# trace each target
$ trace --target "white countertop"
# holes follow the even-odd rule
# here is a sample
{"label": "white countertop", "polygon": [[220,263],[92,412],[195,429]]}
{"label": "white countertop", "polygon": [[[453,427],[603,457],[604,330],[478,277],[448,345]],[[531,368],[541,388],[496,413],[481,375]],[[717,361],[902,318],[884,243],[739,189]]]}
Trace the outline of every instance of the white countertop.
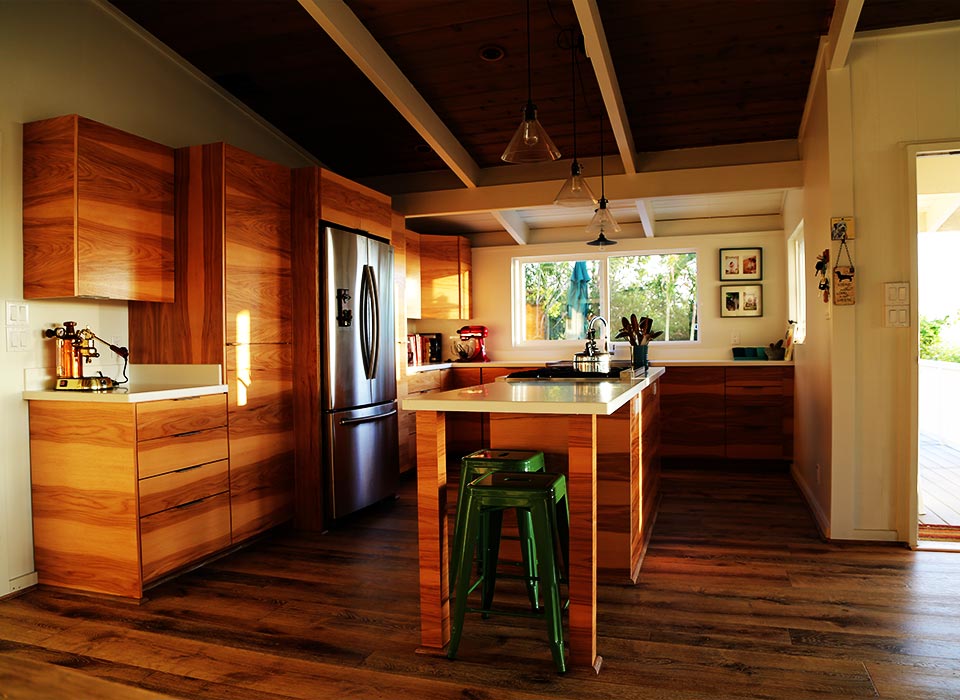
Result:
{"label": "white countertop", "polygon": [[[420,372],[455,368],[512,367],[523,368],[544,366],[561,361],[556,359],[551,360],[523,361],[493,361],[485,363],[471,362],[449,362],[426,365],[408,365],[406,371],[408,376]],[[650,359],[651,366],[669,367],[674,366],[682,367],[687,366],[745,366],[752,367],[775,366],[794,366],[794,361],[738,360],[726,359],[657,360]]]}
{"label": "white countertop", "polygon": [[[103,391],[88,391],[54,390],[54,378],[49,370],[37,370],[22,395],[23,400],[122,403],[129,403],[186,398],[205,395],[227,393],[228,387],[223,383],[223,373],[220,365],[171,365],[130,365],[128,369],[129,382],[114,389]],[[121,376],[121,368],[115,368],[107,374],[116,377]]]}
{"label": "white countertop", "polygon": [[186,398],[214,394],[226,393],[228,389],[226,384],[203,385],[181,385],[151,384],[143,382],[132,383],[114,389],[102,391],[68,391],[48,390],[26,391],[22,394],[23,399],[45,401],[72,401],[106,403],[131,403]]}
{"label": "white countertop", "polygon": [[558,380],[500,381],[453,390],[421,394],[402,400],[402,409],[409,410],[502,413],[610,415],[633,398],[666,371],[662,368],[651,368],[647,377],[628,382],[612,380],[608,381]]}

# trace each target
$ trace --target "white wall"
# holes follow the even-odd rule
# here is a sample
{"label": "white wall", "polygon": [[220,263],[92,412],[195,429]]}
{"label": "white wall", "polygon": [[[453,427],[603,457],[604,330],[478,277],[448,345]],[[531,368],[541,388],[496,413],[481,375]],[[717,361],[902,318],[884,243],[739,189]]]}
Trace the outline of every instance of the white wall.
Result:
{"label": "white wall", "polygon": [[[74,112],[174,147],[222,140],[292,167],[311,164],[304,154],[191,73],[109,10],[90,0],[3,0],[0,4],[0,300],[22,300],[21,172],[22,168],[22,123]],[[67,300],[29,302],[30,340],[27,352],[8,352],[0,340],[0,413],[3,417],[0,456],[0,597],[33,582],[27,404],[20,399],[26,371],[53,367],[52,344],[41,339],[41,330],[69,319],[88,326],[107,339],[115,337],[126,346],[127,330],[126,303],[120,302]],[[131,358],[135,361],[137,348],[131,348]]]}
{"label": "white wall", "polygon": [[[731,334],[739,332],[741,346],[763,346],[784,337],[787,317],[786,250],[783,230],[773,232],[664,237],[660,238],[621,239],[615,249],[604,250],[618,254],[645,253],[696,252],[698,257],[698,271],[700,342],[679,344],[655,343],[650,346],[650,359],[731,359]],[[546,255],[588,255],[596,251],[583,242],[536,245],[477,248],[472,250],[474,323],[490,327],[488,350],[494,360],[520,360],[569,359],[581,347],[557,349],[546,359],[543,349],[523,349],[511,346],[511,263],[513,258]],[[763,316],[756,318],[720,318],[719,249],[728,247],[761,247],[763,251]],[[618,350],[622,359],[627,359],[626,347]],[[417,328],[426,327],[426,322],[420,321]]]}
{"label": "white wall", "polygon": [[[831,323],[834,450],[841,446],[848,454],[833,455],[832,534],[836,538],[909,540],[910,517],[910,405],[915,399],[909,382],[910,368],[916,366],[916,318],[909,329],[882,328],[882,283],[909,279],[916,290],[916,271],[911,264],[910,217],[914,209],[908,192],[906,144],[958,140],[960,132],[960,24],[952,23],[905,31],[877,32],[856,37],[849,56],[847,78],[830,86],[830,109],[849,110],[851,129],[847,135],[842,120],[830,122],[831,204],[833,215],[854,213],[858,234],[855,253],[858,298],[856,306],[835,310]],[[853,194],[849,203],[835,181],[845,179],[844,167],[849,168]]]}

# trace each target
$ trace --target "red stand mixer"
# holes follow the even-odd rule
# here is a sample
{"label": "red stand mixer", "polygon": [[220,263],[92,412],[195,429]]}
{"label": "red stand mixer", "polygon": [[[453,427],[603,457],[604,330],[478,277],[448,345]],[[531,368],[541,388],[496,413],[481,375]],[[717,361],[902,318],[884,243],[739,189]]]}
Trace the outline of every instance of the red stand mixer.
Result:
{"label": "red stand mixer", "polygon": [[488,335],[488,331],[487,327],[479,325],[472,326],[464,326],[457,331],[460,339],[464,343],[457,343],[455,348],[459,356],[459,361],[464,362],[490,362],[489,358],[486,353],[485,348],[485,339]]}

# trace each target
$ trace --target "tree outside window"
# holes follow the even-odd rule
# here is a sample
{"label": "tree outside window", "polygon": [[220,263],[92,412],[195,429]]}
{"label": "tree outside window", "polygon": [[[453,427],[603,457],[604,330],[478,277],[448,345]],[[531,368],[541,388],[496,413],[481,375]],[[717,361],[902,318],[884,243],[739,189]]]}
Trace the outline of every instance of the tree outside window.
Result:
{"label": "tree outside window", "polygon": [[598,314],[605,316],[611,323],[610,336],[614,335],[622,317],[651,316],[654,329],[664,331],[656,342],[697,340],[697,259],[694,253],[607,255],[599,259],[523,261],[520,266],[524,303],[522,341],[582,340],[585,336],[589,319]]}

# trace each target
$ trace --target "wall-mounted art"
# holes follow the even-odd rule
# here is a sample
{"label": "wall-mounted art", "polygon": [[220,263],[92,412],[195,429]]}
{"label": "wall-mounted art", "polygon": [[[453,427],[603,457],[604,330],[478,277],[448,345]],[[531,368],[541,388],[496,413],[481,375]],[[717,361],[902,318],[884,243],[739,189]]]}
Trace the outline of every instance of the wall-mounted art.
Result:
{"label": "wall-mounted art", "polygon": [[721,317],[762,317],[762,285],[726,285],[721,287]]}
{"label": "wall-mounted art", "polygon": [[720,263],[720,281],[737,281],[762,280],[762,248],[730,248],[728,249],[720,249],[719,253]]}

